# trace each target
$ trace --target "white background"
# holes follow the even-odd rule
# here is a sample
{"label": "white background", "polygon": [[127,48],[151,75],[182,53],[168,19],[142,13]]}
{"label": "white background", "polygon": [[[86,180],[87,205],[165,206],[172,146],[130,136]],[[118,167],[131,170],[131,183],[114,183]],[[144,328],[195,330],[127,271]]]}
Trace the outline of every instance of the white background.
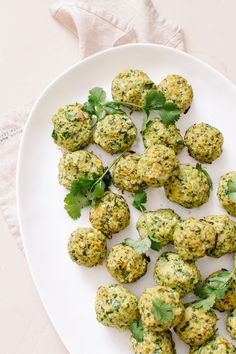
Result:
{"label": "white background", "polygon": [[[14,109],[18,108],[35,98],[48,83],[61,72],[77,61],[78,55],[78,44],[76,38],[52,19],[48,9],[54,0],[0,0],[0,116]],[[36,292],[33,284],[22,252],[17,249],[16,243],[9,233],[5,223],[0,215],[0,353],[7,354],[63,354],[67,353],[49,321]],[[186,44],[186,51],[202,59],[218,69],[236,84],[236,44],[235,40],[236,28],[235,16],[236,10],[236,0],[153,0],[161,14],[181,26],[185,34]]]}

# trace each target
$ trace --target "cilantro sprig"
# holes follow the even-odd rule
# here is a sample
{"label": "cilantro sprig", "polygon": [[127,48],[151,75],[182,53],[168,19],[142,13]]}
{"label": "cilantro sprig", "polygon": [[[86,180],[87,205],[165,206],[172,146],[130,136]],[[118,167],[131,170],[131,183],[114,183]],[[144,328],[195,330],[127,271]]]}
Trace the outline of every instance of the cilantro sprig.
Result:
{"label": "cilantro sprig", "polygon": [[174,315],[172,305],[165,302],[159,299],[154,299],[152,302],[152,312],[155,319],[156,320],[166,324],[170,323],[174,318]]}
{"label": "cilantro sprig", "polygon": [[233,203],[236,203],[236,179],[232,179],[234,180],[229,180],[227,184],[228,190],[228,195],[230,199]]}
{"label": "cilantro sprig", "polygon": [[81,209],[89,205],[94,201],[102,197],[103,195],[108,189],[112,182],[110,171],[111,167],[120,159],[123,154],[122,154],[113,161],[111,165],[105,168],[104,173],[100,176],[96,174],[93,175],[93,178],[87,179],[89,178],[81,178],[72,182],[70,193],[67,194],[64,200],[65,205],[64,206],[69,216],[74,220],[78,219],[81,215]]}
{"label": "cilantro sprig", "polygon": [[206,169],[205,170],[199,162],[198,164],[197,162],[196,167],[200,172],[204,173],[207,178],[207,180],[211,190],[213,189],[213,182],[211,178],[211,177]]}
{"label": "cilantro sprig", "polygon": [[141,342],[143,341],[144,333],[144,328],[140,321],[134,321],[134,322],[130,324],[129,328],[133,336],[136,340],[137,342]]}
{"label": "cilantro sprig", "polygon": [[156,250],[154,251],[159,251],[162,247],[161,242],[155,239],[151,236],[150,236],[143,239],[136,240],[129,238],[125,238],[123,242],[121,242],[125,245],[132,247],[136,253],[143,254],[144,254],[150,250],[148,249]]}
{"label": "cilantro sprig", "polygon": [[[159,116],[163,124],[167,126],[174,123],[179,120],[180,116],[180,111],[177,105],[172,101],[166,101],[164,94],[162,92],[154,90],[150,90],[146,95],[144,104],[141,106],[136,104],[128,103],[127,105],[135,108],[144,112],[144,117],[142,127],[142,134],[147,126],[148,121],[149,123],[150,114],[152,111],[156,112]],[[119,104],[124,105],[126,104],[122,102],[118,102]]]}
{"label": "cilantro sprig", "polygon": [[95,87],[89,91],[88,101],[84,103],[84,111],[88,113],[89,115],[94,117],[98,120],[104,119],[105,115],[112,114],[124,114],[124,112],[120,107],[120,103],[114,101],[110,101],[106,102],[106,93],[103,89],[99,87]]}
{"label": "cilantro sprig", "polygon": [[146,208],[144,205],[147,201],[147,193],[143,190],[139,190],[134,193],[134,198],[132,204],[136,209],[142,212],[143,212],[147,209]]}
{"label": "cilantro sprig", "polygon": [[193,308],[201,308],[206,311],[210,310],[214,305],[217,300],[223,299],[232,282],[235,278],[236,272],[236,252],[234,255],[234,267],[232,272],[225,270],[221,271],[215,275],[211,276],[205,284],[199,287],[195,290],[195,294],[203,300],[199,300],[193,303]]}

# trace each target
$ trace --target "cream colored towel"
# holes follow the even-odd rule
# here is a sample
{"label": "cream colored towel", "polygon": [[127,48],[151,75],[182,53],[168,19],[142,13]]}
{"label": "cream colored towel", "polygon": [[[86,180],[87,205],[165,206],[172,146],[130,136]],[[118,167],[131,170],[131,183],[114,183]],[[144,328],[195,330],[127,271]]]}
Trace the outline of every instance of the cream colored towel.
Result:
{"label": "cream colored towel", "polygon": [[[52,16],[64,25],[74,34],[79,38],[79,59],[82,59],[94,53],[111,47],[129,43],[144,42],[156,43],[173,47],[184,51],[183,34],[179,26],[171,24],[164,18],[160,17],[151,0],[90,0],[85,2],[80,1],[56,3],[51,9]],[[13,112],[0,119],[0,210],[8,223],[10,231],[17,239],[20,248],[21,244],[16,212],[16,196],[15,189],[16,169],[18,150],[21,136],[25,122],[29,114],[32,104],[28,104],[21,112]]]}

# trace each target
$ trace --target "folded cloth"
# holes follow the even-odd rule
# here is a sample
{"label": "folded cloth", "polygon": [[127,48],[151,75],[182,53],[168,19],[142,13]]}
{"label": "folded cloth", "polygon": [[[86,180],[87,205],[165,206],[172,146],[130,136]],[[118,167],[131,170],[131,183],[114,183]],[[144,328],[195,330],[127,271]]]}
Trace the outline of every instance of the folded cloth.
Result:
{"label": "folded cloth", "polygon": [[[82,59],[96,52],[112,47],[128,43],[145,42],[156,43],[173,47],[184,51],[184,45],[183,34],[179,26],[171,24],[164,18],[160,17],[151,0],[118,0],[89,0],[85,2],[79,1],[57,3],[50,8],[53,17],[65,26],[74,34],[79,38],[79,59]],[[32,103],[26,106],[20,111],[11,113],[0,119],[0,159],[1,163],[0,174],[0,210],[5,218],[11,232],[16,238],[21,249],[20,233],[17,220],[16,209],[16,198],[15,185],[16,169],[18,150],[21,137],[25,122],[29,114]]]}

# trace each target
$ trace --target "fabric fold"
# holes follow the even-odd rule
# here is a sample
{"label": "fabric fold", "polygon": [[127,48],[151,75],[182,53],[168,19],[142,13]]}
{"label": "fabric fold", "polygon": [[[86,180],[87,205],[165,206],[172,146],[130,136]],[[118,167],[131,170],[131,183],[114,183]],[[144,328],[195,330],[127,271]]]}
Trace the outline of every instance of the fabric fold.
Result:
{"label": "fabric fold", "polygon": [[[159,15],[151,0],[118,0],[90,0],[86,1],[60,2],[53,5],[50,10],[53,17],[74,34],[78,37],[79,53],[79,59],[82,59],[94,53],[113,47],[130,43],[156,43],[184,50],[184,36],[179,26],[172,24],[167,20]],[[15,236],[19,245],[21,245],[20,236],[16,212],[16,192],[15,188],[16,170],[17,159],[20,141],[24,127],[25,122],[33,104],[29,104],[21,110],[13,112],[5,116],[0,118],[0,159],[1,163],[0,174],[0,209],[9,227],[10,232]]]}

